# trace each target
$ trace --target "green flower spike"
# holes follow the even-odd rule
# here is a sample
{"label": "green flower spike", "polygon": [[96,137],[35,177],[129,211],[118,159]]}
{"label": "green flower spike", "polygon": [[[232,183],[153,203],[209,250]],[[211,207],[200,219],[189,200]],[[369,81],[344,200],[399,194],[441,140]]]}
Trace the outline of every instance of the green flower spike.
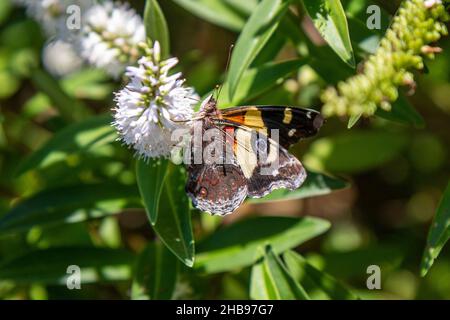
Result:
{"label": "green flower spike", "polygon": [[398,86],[407,86],[414,88],[415,84],[412,69],[420,70],[424,68],[424,57],[433,59],[435,54],[441,52],[440,48],[430,45],[448,33],[445,24],[450,17],[443,3],[448,3],[450,0],[405,0],[393,20],[392,24],[381,41],[376,53],[365,62],[361,73],[337,84],[337,88],[331,87],[325,90],[321,97],[324,104],[323,109],[324,115],[328,117],[333,115],[342,116],[369,116],[374,114],[378,107],[387,111],[391,111],[391,103],[398,99]]}

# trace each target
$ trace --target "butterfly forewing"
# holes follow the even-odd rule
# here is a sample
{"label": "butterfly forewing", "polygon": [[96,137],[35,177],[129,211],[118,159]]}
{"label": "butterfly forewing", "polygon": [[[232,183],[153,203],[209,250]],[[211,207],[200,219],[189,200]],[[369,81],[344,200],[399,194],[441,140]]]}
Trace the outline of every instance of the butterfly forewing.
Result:
{"label": "butterfly forewing", "polygon": [[323,123],[323,119],[320,113],[311,109],[304,109],[292,107],[278,106],[249,106],[245,107],[238,107],[221,110],[223,119],[254,129],[264,132],[270,137],[270,129],[279,129],[279,142],[283,147],[287,148],[301,139],[311,137],[317,133]]}

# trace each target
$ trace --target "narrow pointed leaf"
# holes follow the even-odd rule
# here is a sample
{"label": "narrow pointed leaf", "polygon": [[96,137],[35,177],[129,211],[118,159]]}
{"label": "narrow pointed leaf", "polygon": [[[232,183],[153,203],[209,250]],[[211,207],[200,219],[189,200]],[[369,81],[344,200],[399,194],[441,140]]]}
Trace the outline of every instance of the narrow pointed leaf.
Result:
{"label": "narrow pointed leaf", "polygon": [[423,254],[421,269],[421,275],[425,276],[437,258],[440,252],[446,243],[450,238],[450,181],[443,195],[438,208],[435,216],[431,225],[430,230],[428,235],[427,244]]}
{"label": "narrow pointed leaf", "polygon": [[303,288],[293,277],[288,270],[283,264],[280,259],[273,251],[269,245],[264,251],[261,247],[260,250],[264,252],[264,257],[257,262],[252,268],[251,281],[250,295],[252,299],[265,300],[309,300],[309,297]]}
{"label": "narrow pointed leaf", "polygon": [[128,251],[120,249],[109,249],[90,247],[62,247],[60,248],[53,248],[28,252],[16,258],[6,261],[0,262],[0,279],[13,281],[21,284],[40,283],[44,284],[65,285],[69,281],[73,271],[68,272],[68,267],[73,265],[80,268],[81,284],[98,282],[127,280],[131,278],[131,266],[134,261],[134,255]]}
{"label": "narrow pointed leaf", "polygon": [[[116,182],[104,182],[106,183],[88,184],[60,187],[53,189],[45,190],[20,202],[6,214],[1,216],[0,221],[0,234],[18,232],[28,230],[34,226],[48,225],[61,223],[73,223],[106,216],[117,213],[122,209],[128,207],[132,204],[136,203],[138,198],[138,191],[136,187],[123,185]],[[137,200],[132,201],[133,198]]]}
{"label": "narrow pointed leaf", "polygon": [[244,0],[246,1],[238,0],[222,0],[225,2],[234,9],[239,12],[248,16],[249,15],[251,14],[258,4],[258,0]]}
{"label": "narrow pointed leaf", "polygon": [[347,128],[350,129],[358,122],[362,115],[363,114],[357,114],[359,115],[355,115],[351,116],[348,122]]}
{"label": "narrow pointed leaf", "polygon": [[146,3],[144,17],[144,21],[147,38],[149,38],[153,41],[158,41],[161,46],[161,54],[163,58],[168,58],[170,51],[170,41],[169,32],[166,20],[157,0],[146,0]]}
{"label": "narrow pointed leaf", "polygon": [[[230,102],[226,95],[220,99],[220,107],[226,107],[234,105],[240,105],[256,97],[271,88],[282,83],[282,81],[296,71],[308,61],[305,59],[296,59],[298,60],[293,60],[274,63],[272,62],[253,68],[246,70],[243,75],[240,84],[232,101]],[[222,90],[227,93],[230,85],[227,81]]]}
{"label": "narrow pointed leaf", "polygon": [[241,30],[245,22],[245,18],[237,11],[233,7],[222,0],[172,0],[176,3],[193,14],[209,22],[233,31],[237,31]]}
{"label": "narrow pointed leaf", "polygon": [[325,40],[341,59],[354,69],[355,66],[355,60],[351,42],[350,39],[348,25],[344,10],[340,1],[341,0],[303,0],[305,6],[309,16],[310,16],[319,32]]}
{"label": "narrow pointed leaf", "polygon": [[330,299],[343,300],[350,300],[359,299],[356,295],[343,285],[336,279],[328,274],[317,269],[309,263],[300,255],[291,250],[283,253],[283,259],[285,262],[288,269],[295,280],[305,288],[308,288],[308,284],[312,285],[316,290],[319,289],[325,293]]}
{"label": "narrow pointed leaf", "polygon": [[258,247],[263,246],[269,242],[276,254],[295,247],[325,232],[330,226],[329,222],[321,219],[309,217],[300,218],[280,217],[258,217],[239,222],[223,229],[220,229],[208,238],[202,241],[198,246],[198,253],[196,257],[196,268],[207,273],[213,273],[237,269],[248,266],[255,262],[259,257],[257,253]]}
{"label": "narrow pointed leaf", "polygon": [[192,268],[194,261],[194,254],[195,250],[190,211],[188,199],[185,192],[185,174],[179,168],[172,164],[169,164],[168,173],[161,195],[159,207],[159,214],[156,223],[152,226],[161,240],[185,265]]}
{"label": "narrow pointed leaf", "polygon": [[171,299],[175,288],[178,274],[178,260],[162,243],[156,242],[158,243],[150,243],[139,256],[135,270],[133,280],[131,294],[131,298],[137,300],[151,299],[156,300],[166,300]]}
{"label": "narrow pointed leaf", "polygon": [[36,169],[41,169],[46,167],[59,161],[65,161],[70,154],[83,154],[94,150],[106,144],[114,142],[117,138],[115,131],[111,124],[112,119],[110,115],[107,115],[95,116],[80,122],[70,125],[58,132],[46,143],[39,149],[33,153],[20,164],[17,170],[17,174],[19,175],[29,170]]}
{"label": "narrow pointed leaf", "polygon": [[242,76],[265,45],[278,27],[280,21],[288,7],[289,1],[277,0],[263,0],[256,8],[244,27],[238,39],[230,62],[229,81],[229,95],[231,100],[233,99]]}
{"label": "narrow pointed leaf", "polygon": [[159,210],[159,206],[161,198],[161,195],[166,177],[168,172],[169,161],[165,159],[158,160],[150,159],[147,161],[141,159],[137,161],[136,170],[137,181],[140,193],[143,200],[147,215],[152,225],[154,225],[157,221]]}

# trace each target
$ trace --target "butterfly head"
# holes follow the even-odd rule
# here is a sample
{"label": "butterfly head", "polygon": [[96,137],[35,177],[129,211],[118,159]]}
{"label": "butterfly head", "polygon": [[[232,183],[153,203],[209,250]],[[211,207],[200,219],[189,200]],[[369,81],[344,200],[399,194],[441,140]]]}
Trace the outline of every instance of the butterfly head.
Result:
{"label": "butterfly head", "polygon": [[217,102],[215,98],[211,95],[209,95],[202,103],[200,107],[199,114],[204,117],[209,116],[217,115],[218,111],[217,106]]}
{"label": "butterfly head", "polygon": [[320,113],[316,113],[312,116],[314,117],[313,122],[313,127],[316,132],[321,128],[325,121],[323,117]]}
{"label": "butterfly head", "polygon": [[304,114],[304,118],[305,118],[309,121],[303,121],[302,132],[305,137],[310,137],[316,135],[324,123],[325,121],[324,117],[322,116],[320,112],[310,109],[300,109]]}

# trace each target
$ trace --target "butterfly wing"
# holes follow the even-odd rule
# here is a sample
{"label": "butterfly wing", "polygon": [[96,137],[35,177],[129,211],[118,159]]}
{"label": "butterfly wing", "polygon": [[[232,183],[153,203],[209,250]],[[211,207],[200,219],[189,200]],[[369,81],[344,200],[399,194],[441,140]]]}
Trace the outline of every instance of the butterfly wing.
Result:
{"label": "butterfly wing", "polygon": [[231,213],[239,207],[245,199],[248,193],[247,181],[244,176],[238,164],[222,164],[200,165],[193,165],[188,168],[189,175],[186,187],[186,191],[188,195],[192,200],[193,205],[200,210],[214,214],[225,215]]}
{"label": "butterfly wing", "polygon": [[[247,196],[248,192],[247,180],[231,150],[226,155],[222,155],[213,160],[202,158],[200,163],[195,164],[195,142],[191,149],[191,163],[187,166],[188,176],[186,187],[186,192],[191,199],[194,206],[200,210],[214,214],[225,215],[231,213],[240,206]],[[222,148],[232,144],[225,130],[217,130],[213,141],[199,141],[200,149],[204,157],[204,151],[208,149],[212,150],[216,147]],[[206,130],[212,127],[206,126]]]}
{"label": "butterfly wing", "polygon": [[270,193],[275,189],[284,188],[294,190],[301,186],[306,178],[306,171],[298,159],[292,155],[282,146],[274,140],[268,137],[262,132],[246,127],[242,125],[229,122],[227,126],[234,126],[234,134],[235,140],[233,149],[236,160],[240,167],[244,176],[247,180],[248,192],[248,196],[255,198],[263,197]]}
{"label": "butterfly wing", "polygon": [[[188,166],[189,175],[186,190],[196,208],[214,214],[224,215],[232,212],[240,206],[247,196],[257,198],[262,197],[279,188],[296,189],[306,180],[306,172],[300,161],[289,153],[286,148],[299,140],[316,134],[323,122],[323,118],[316,110],[271,106],[259,106],[257,107],[240,107],[222,110],[220,117],[207,116],[202,122],[204,129],[218,128],[220,139],[214,141],[219,145],[232,147],[231,156],[224,162],[219,162],[192,164]],[[208,148],[208,142],[202,141],[202,149]]]}
{"label": "butterfly wing", "polygon": [[302,139],[316,135],[323,123],[323,118],[319,112],[311,109],[298,108],[281,106],[244,106],[225,109],[221,110],[223,119],[243,126],[263,132],[270,137],[270,129],[279,129],[279,141],[280,145],[286,148]]}

